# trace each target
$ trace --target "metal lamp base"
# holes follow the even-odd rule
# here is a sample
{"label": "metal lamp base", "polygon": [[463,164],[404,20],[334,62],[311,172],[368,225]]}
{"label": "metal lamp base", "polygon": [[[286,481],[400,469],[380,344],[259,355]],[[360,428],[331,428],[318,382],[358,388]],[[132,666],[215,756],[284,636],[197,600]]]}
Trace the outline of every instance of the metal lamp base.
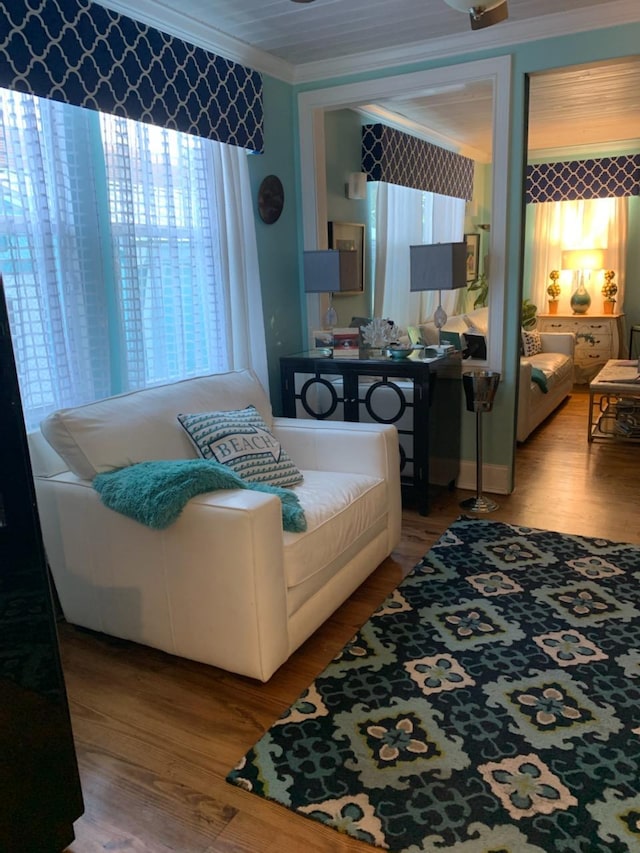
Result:
{"label": "metal lamp base", "polygon": [[460,507],[474,512],[483,513],[489,513],[499,509],[499,505],[491,499],[481,495],[464,500],[460,503]]}

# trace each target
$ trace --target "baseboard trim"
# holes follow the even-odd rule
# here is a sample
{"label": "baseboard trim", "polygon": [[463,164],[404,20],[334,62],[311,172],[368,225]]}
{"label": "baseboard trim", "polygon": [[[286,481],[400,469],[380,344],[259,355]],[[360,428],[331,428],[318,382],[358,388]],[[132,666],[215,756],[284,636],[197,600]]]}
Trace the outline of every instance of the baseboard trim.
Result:
{"label": "baseboard trim", "polygon": [[[511,494],[509,470],[507,466],[486,464],[483,464],[482,489],[482,493],[507,494]],[[465,460],[461,460],[460,465],[460,472],[456,482],[456,486],[461,489],[470,490],[475,492],[477,488],[476,475],[476,465],[475,461]]]}

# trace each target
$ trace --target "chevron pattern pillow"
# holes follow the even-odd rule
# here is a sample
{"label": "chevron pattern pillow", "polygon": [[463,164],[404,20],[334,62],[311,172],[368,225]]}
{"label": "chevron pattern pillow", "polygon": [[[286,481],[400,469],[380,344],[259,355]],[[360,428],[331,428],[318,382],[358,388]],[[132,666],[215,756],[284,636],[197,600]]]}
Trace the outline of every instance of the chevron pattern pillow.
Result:
{"label": "chevron pattern pillow", "polygon": [[254,406],[249,406],[244,409],[238,410],[184,414],[178,414],[178,420],[203,458],[212,459],[229,467],[245,480],[254,483],[264,483],[286,488],[302,482],[302,475],[284,449],[269,429]]}

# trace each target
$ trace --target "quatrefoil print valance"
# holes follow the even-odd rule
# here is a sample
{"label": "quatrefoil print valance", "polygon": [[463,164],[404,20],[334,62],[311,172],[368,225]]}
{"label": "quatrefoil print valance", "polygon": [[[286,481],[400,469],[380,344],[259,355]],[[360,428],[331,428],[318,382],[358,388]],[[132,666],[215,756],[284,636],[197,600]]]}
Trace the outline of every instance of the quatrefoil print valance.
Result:
{"label": "quatrefoil print valance", "polygon": [[262,76],[257,72],[86,0],[11,0],[0,4],[0,86],[192,134],[256,151],[263,150]]}
{"label": "quatrefoil print valance", "polygon": [[380,181],[439,194],[468,200],[472,198],[473,192],[474,163],[471,159],[380,123],[362,127],[362,168],[370,181]]}
{"label": "quatrefoil print valance", "polygon": [[632,196],[640,195],[640,154],[631,154],[612,157],[566,162],[546,163],[528,166],[526,177],[526,203],[554,202]]}

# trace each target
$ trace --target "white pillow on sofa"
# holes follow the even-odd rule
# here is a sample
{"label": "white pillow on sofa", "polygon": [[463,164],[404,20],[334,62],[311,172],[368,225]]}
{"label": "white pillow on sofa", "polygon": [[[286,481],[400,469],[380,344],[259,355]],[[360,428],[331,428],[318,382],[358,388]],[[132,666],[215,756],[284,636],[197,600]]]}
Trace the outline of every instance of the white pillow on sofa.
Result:
{"label": "white pillow on sofa", "polygon": [[488,307],[481,307],[483,308],[476,309],[463,315],[463,319],[468,329],[472,330],[487,337],[489,320]]}

